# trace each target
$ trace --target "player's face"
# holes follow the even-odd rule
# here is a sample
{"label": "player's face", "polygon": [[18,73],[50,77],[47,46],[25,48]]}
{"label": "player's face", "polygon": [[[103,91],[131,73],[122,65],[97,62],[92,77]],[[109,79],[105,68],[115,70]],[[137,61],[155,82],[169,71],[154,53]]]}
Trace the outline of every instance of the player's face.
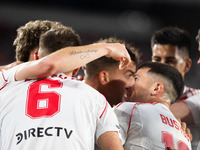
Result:
{"label": "player's face", "polygon": [[121,102],[123,99],[124,97],[126,100],[129,99],[131,97],[133,81],[133,76],[135,72],[136,68],[136,66],[134,62],[132,61],[127,67],[122,70],[117,69],[111,74],[110,81],[108,83],[109,87],[109,91],[111,95],[112,98],[108,99],[108,101],[113,101],[111,105],[115,105]]}
{"label": "player's face", "polygon": [[153,84],[153,80],[151,76],[147,73],[149,69],[150,68],[141,68],[143,69],[139,69],[134,75],[134,83],[132,87],[132,92],[131,101],[134,102],[146,102],[150,100],[149,97],[150,99],[150,91],[151,87]]}
{"label": "player's face", "polygon": [[199,54],[199,58],[197,62],[197,64],[200,64],[200,40],[199,42],[198,48]]}
{"label": "player's face", "polygon": [[184,78],[185,72],[186,74],[185,70],[186,62],[182,55],[180,53],[177,46],[167,44],[163,45],[159,44],[155,44],[152,49],[152,61],[154,62],[158,62],[167,64],[177,69],[182,75]]}

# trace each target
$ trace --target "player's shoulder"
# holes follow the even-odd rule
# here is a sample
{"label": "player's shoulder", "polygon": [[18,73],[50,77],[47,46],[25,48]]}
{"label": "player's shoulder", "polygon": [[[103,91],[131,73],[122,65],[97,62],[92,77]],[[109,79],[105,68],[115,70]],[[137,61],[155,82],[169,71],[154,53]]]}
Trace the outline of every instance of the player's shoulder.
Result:
{"label": "player's shoulder", "polygon": [[135,102],[122,102],[118,104],[113,107],[114,108],[116,109],[120,109],[128,107],[132,107],[136,104],[138,103]]}
{"label": "player's shoulder", "polygon": [[94,95],[98,96],[105,97],[101,94],[95,89],[88,85],[84,82],[76,79],[76,78],[65,76],[65,75],[61,73],[56,75],[50,76],[53,77],[60,78],[64,85],[70,88],[75,90],[78,95],[79,92],[79,94],[83,93],[87,95],[96,96]]}
{"label": "player's shoulder", "polygon": [[155,112],[159,111],[164,110],[168,112],[169,111],[168,107],[161,103],[153,102],[140,102],[142,103],[138,103],[135,105],[135,109],[137,109],[139,111],[145,112],[143,111],[147,112],[151,112],[155,111]]}
{"label": "player's shoulder", "polygon": [[114,108],[118,109],[122,109],[131,107],[135,107],[138,106],[136,107],[141,106],[153,106],[158,105],[161,103],[156,103],[152,102],[154,103],[150,102],[124,102],[117,104]]}
{"label": "player's shoulder", "polygon": [[133,110],[135,106],[136,105],[140,103],[132,102],[122,102],[113,107],[113,110],[116,112],[122,112],[131,113],[132,112],[132,108]]}
{"label": "player's shoulder", "polygon": [[21,64],[16,66],[15,66],[6,70],[2,69],[0,72],[0,90],[4,88],[6,86],[11,83],[14,83],[15,81],[15,74],[18,68],[22,66],[23,65],[25,64]]}
{"label": "player's shoulder", "polygon": [[184,89],[184,91],[182,97],[178,100],[185,100],[192,99],[196,99],[196,96],[198,100],[200,96],[200,89],[197,89],[185,86]]}
{"label": "player's shoulder", "polygon": [[194,95],[200,93],[200,89],[198,89],[190,87],[185,86],[184,91],[186,93],[190,93]]}
{"label": "player's shoulder", "polygon": [[[142,102],[124,102],[120,103],[112,108],[117,111],[129,112],[129,113],[134,111],[135,110],[141,111],[146,110],[154,110],[156,111],[158,109],[166,109],[168,111],[169,109],[164,105],[160,103],[143,102]],[[151,109],[152,108],[154,109]]]}
{"label": "player's shoulder", "polygon": [[90,94],[93,93],[93,94],[97,94],[100,95],[98,94],[103,95],[94,88],[82,81],[78,80],[75,81],[74,79],[75,84],[77,84],[77,86],[80,86],[78,87],[85,91],[90,92]]}
{"label": "player's shoulder", "polygon": [[63,73],[59,73],[57,74],[52,75],[48,78],[50,78],[54,80],[60,80],[65,86],[79,88],[83,87],[88,88],[88,86],[83,82],[79,80],[74,77],[71,77],[67,76]]}

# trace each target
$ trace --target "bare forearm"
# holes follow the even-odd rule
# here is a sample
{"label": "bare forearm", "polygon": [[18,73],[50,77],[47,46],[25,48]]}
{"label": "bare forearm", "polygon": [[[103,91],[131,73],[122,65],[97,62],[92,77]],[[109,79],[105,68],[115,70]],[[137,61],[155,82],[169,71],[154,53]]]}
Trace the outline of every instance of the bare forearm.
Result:
{"label": "bare forearm", "polygon": [[118,133],[113,131],[109,131],[105,133],[100,136],[98,140],[98,143],[101,150],[124,150],[120,139]]}
{"label": "bare forearm", "polygon": [[106,55],[108,54],[108,50],[104,48],[99,47],[95,45],[88,45],[90,46],[73,47],[62,49],[62,50],[47,57],[48,60],[46,61],[51,61],[55,63],[55,68],[58,69],[54,71],[57,73],[62,72],[67,72],[80,67],[96,59]]}
{"label": "bare forearm", "polygon": [[16,81],[17,80],[22,80],[27,78],[31,78],[31,79],[45,76],[57,73],[64,72],[68,72],[80,67],[94,60],[103,56],[112,57],[117,60],[119,60],[122,67],[122,68],[126,66],[130,61],[130,57],[127,52],[123,44],[105,44],[101,43],[103,44],[93,44],[84,46],[72,47],[67,47],[53,53],[37,61],[31,62],[26,65],[22,68],[21,69],[20,67],[15,76]]}
{"label": "bare forearm", "polygon": [[194,124],[194,120],[191,112],[189,108],[185,102],[183,101],[177,101],[170,106],[170,110],[171,110],[175,117],[182,119],[180,120],[186,122],[188,124]]}
{"label": "bare forearm", "polygon": [[80,47],[71,47],[65,48],[49,55],[36,61],[26,63],[28,64],[23,67],[24,68],[19,68],[16,75],[16,80],[23,80],[25,76],[25,78],[34,79],[43,77],[62,72],[68,72],[80,67],[93,60],[102,56],[106,54],[106,50],[100,50],[95,47],[97,49],[93,49],[93,47],[88,46],[82,46]]}

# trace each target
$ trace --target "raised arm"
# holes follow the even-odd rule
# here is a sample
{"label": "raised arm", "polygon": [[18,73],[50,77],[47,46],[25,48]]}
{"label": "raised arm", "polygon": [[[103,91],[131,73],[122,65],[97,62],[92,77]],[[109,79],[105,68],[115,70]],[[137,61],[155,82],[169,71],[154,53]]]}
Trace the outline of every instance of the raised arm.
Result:
{"label": "raised arm", "polygon": [[120,61],[119,69],[123,69],[126,66],[131,62],[130,57],[124,45],[123,44],[115,43],[97,43],[99,44],[94,44],[82,46],[72,47],[67,47],[53,53],[36,61],[27,62],[26,64],[21,66],[17,71],[15,75],[15,80],[19,80],[30,79],[39,78],[62,72],[68,72],[80,67],[94,60],[103,56],[111,57],[119,61]]}

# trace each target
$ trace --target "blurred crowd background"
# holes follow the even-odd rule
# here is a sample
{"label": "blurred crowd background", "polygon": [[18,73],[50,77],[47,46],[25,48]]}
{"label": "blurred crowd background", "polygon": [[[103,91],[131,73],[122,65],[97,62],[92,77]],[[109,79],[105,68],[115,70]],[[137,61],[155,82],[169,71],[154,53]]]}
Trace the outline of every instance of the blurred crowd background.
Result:
{"label": "blurred crowd background", "polygon": [[[4,65],[13,62],[15,59],[15,47],[12,45],[16,35],[16,29],[31,20],[35,20],[39,19],[44,20],[59,21],[65,25],[70,26],[79,34],[82,40],[83,44],[90,44],[102,38],[106,38],[112,36],[125,40],[134,45],[140,52],[142,54],[141,61],[147,61],[151,59],[151,54],[150,39],[152,34],[159,29],[166,26],[176,26],[185,29],[190,33],[192,40],[192,49],[190,56],[193,62],[191,70],[186,75],[186,85],[196,88],[200,88],[200,67],[196,64],[198,57],[198,45],[195,39],[197,32],[200,27],[200,0],[26,0],[28,1],[20,0],[1,0],[0,3],[0,65]],[[82,75],[82,72],[78,73]]]}

